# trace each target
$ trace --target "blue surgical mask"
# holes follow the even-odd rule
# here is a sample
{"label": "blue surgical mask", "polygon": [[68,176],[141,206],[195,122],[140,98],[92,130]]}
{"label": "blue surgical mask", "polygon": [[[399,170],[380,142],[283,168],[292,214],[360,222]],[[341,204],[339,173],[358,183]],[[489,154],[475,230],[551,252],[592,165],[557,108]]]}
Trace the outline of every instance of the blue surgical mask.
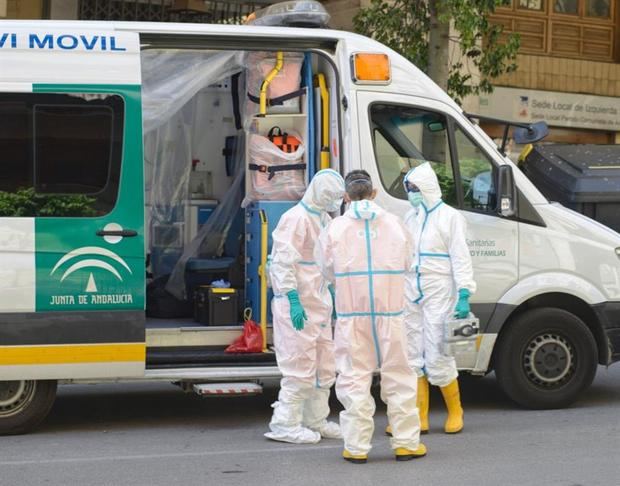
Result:
{"label": "blue surgical mask", "polygon": [[327,205],[326,210],[326,211],[331,213],[339,210],[343,203],[343,198],[340,198],[340,199],[332,201],[331,203]]}
{"label": "blue surgical mask", "polygon": [[423,200],[423,196],[422,196],[421,192],[408,192],[407,195],[408,195],[408,199],[412,206],[416,208],[418,207],[422,204]]}

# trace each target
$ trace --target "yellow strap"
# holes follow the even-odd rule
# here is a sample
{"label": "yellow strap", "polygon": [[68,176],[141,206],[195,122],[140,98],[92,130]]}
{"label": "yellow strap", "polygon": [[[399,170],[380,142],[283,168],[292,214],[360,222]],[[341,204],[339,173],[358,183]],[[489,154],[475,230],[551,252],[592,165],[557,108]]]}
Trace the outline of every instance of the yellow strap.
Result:
{"label": "yellow strap", "polygon": [[263,347],[262,352],[267,352],[267,298],[268,294],[267,287],[267,276],[266,271],[268,255],[268,221],[266,212],[260,209],[259,213],[261,222],[261,256],[259,269],[260,283],[260,297],[261,301],[260,308],[260,324],[263,342]]}
{"label": "yellow strap", "polygon": [[223,294],[232,294],[236,293],[236,289],[232,288],[212,288],[211,291],[212,293]]}
{"label": "yellow strap", "polygon": [[316,77],[320,91],[322,106],[321,110],[322,114],[321,120],[322,124],[322,137],[321,145],[322,145],[320,157],[320,168],[325,169],[330,167],[330,150],[329,117],[329,92],[327,88],[324,74],[318,73]]}

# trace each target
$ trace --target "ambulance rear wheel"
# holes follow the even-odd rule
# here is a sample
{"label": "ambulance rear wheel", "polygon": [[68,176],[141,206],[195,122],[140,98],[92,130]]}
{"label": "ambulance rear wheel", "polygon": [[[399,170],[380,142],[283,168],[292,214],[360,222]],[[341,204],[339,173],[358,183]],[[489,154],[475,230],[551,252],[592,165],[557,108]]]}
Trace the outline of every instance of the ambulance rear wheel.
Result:
{"label": "ambulance rear wheel", "polygon": [[0,435],[10,435],[27,433],[35,428],[43,421],[48,414],[55,400],[57,388],[57,380],[22,380],[20,381],[0,381]]}
{"label": "ambulance rear wheel", "polygon": [[536,409],[549,409],[566,407],[573,403],[592,382],[595,375],[598,361],[596,343],[591,332],[581,319],[567,311],[555,308],[537,308],[525,312],[517,316],[500,336],[495,358],[495,371],[500,386],[509,398],[525,408]]}

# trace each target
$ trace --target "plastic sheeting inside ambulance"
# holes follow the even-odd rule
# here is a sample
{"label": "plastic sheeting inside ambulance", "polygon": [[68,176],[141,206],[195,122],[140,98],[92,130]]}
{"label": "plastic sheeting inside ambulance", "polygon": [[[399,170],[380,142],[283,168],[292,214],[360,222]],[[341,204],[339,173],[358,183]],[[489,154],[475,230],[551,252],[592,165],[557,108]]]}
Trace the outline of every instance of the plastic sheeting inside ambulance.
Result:
{"label": "plastic sheeting inside ambulance", "polygon": [[[183,268],[186,261],[194,255],[213,257],[220,256],[230,222],[240,203],[243,193],[243,143],[237,143],[234,150],[226,156],[223,152],[226,137],[236,136],[242,140],[234,120],[230,82],[231,76],[243,70],[245,54],[241,52],[158,50],[144,50],[142,56],[143,92],[142,90],[147,213],[148,245],[154,278],[172,273],[166,288],[179,299],[184,296]],[[211,189],[202,187],[202,198],[219,201],[207,220],[196,234],[189,233],[191,201],[191,179],[200,176],[209,176]]]}

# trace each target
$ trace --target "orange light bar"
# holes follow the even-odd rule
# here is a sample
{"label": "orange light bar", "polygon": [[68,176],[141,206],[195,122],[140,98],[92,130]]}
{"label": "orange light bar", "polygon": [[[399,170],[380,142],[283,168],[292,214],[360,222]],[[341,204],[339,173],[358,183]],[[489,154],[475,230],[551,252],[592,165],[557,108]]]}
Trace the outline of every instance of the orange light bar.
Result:
{"label": "orange light bar", "polygon": [[380,53],[358,53],[353,55],[354,81],[361,84],[369,83],[370,84],[388,84],[391,80],[391,76],[390,61],[388,55]]}

